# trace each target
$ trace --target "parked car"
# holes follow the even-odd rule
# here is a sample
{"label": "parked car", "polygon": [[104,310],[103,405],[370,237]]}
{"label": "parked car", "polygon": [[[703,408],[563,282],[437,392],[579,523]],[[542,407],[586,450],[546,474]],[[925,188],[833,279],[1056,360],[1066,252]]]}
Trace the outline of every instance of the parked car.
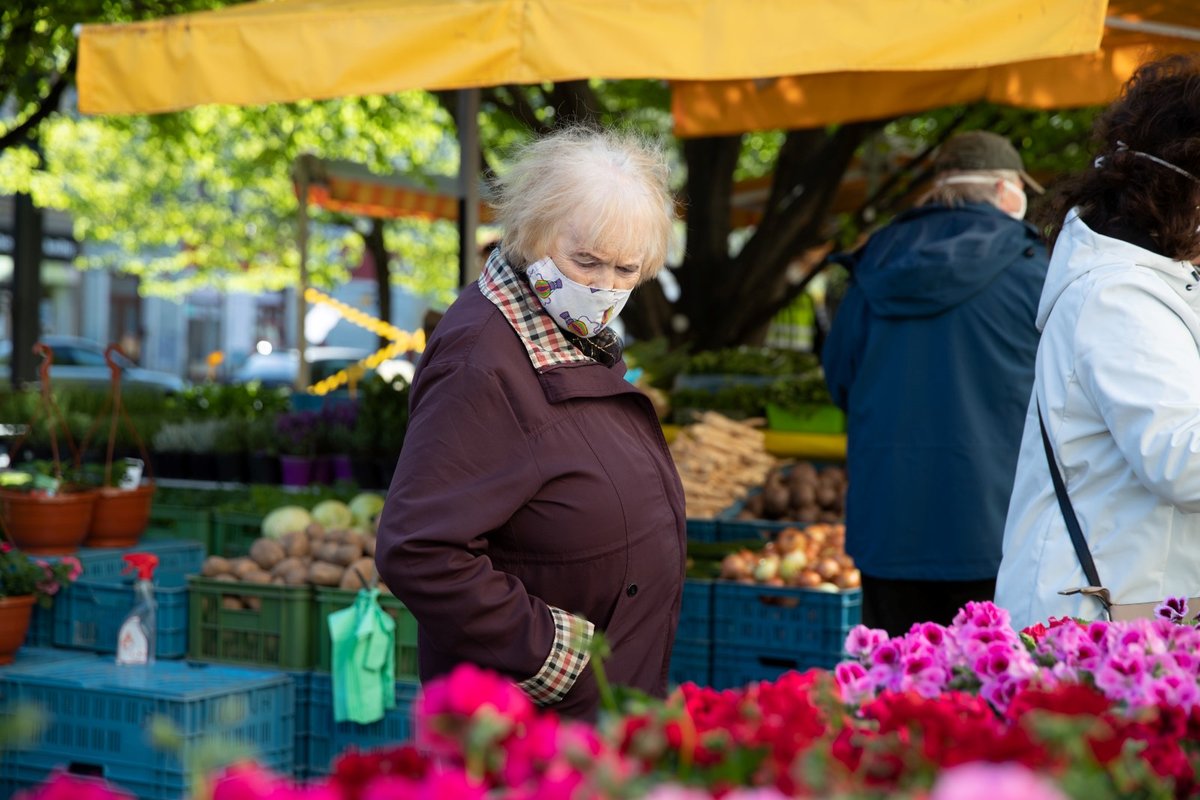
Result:
{"label": "parked car", "polygon": [[[50,374],[52,383],[82,385],[97,388],[107,388],[111,381],[111,372],[104,355],[106,347],[90,340],[79,337],[59,335],[46,335],[39,340],[53,350],[53,357]],[[143,389],[169,394],[181,392],[187,385],[181,377],[170,373],[142,368],[119,353],[114,353],[114,361],[121,367],[123,388],[134,390]],[[12,341],[0,341],[0,381],[9,382],[11,373]]]}
{"label": "parked car", "polygon": [[[257,381],[267,387],[293,387],[299,368],[298,350],[285,350],[264,354],[253,353],[231,376],[232,383],[243,383]],[[371,352],[365,349],[348,347],[312,347],[307,350],[311,383],[319,382],[369,356]],[[375,370],[388,381],[398,374],[411,382],[414,368],[410,361],[402,359],[393,359],[382,363]]]}

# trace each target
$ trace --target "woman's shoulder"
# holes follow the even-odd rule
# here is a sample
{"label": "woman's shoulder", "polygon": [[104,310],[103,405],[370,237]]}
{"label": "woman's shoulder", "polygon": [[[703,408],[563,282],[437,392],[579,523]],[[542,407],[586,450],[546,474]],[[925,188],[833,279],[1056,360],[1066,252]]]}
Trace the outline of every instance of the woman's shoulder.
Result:
{"label": "woman's shoulder", "polygon": [[472,284],[464,289],[439,322],[427,346],[427,353],[422,365],[424,369],[450,370],[461,367],[496,374],[533,372],[524,346],[503,313]]}

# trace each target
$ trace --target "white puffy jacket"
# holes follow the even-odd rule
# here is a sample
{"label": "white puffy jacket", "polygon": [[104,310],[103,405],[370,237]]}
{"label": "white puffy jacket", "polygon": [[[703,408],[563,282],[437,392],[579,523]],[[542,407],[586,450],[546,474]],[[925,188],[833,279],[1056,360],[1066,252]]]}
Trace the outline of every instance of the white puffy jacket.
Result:
{"label": "white puffy jacket", "polygon": [[1102,617],[1102,606],[1094,597],[1059,595],[1060,590],[1088,585],[1066,529],[1051,481],[1039,428],[1035,400],[1039,400],[1061,473],[1104,585],[1118,603],[1157,601],[1168,595],[1200,596],[1200,279],[1190,263],[1173,261],[1131,244],[1093,232],[1072,211],[1056,243],[1038,310],[1037,324],[1042,333],[1036,361],[1034,389],[1026,419],[1017,470],[1007,518],[995,602],[1009,610],[1017,629],[1056,616]]}

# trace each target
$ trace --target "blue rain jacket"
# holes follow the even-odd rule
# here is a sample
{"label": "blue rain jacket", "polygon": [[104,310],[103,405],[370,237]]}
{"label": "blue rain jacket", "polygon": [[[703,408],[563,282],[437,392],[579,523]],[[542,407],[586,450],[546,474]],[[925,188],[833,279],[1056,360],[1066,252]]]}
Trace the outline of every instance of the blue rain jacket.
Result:
{"label": "blue rain jacket", "polygon": [[851,280],[822,353],[826,379],[835,402],[847,412],[848,434],[847,550],[865,575],[890,579],[967,581],[997,577],[1005,521],[1033,378],[1038,338],[1035,315],[1049,260],[1034,228],[985,203],[953,208],[933,204],[910,210],[874,235],[861,250],[840,258],[851,271]]}

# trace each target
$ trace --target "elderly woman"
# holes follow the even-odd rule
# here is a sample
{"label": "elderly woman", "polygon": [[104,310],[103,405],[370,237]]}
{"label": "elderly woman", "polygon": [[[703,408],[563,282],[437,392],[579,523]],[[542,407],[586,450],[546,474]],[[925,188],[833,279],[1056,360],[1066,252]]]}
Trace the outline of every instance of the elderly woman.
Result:
{"label": "elderly woman", "polygon": [[665,262],[674,213],[664,155],[632,137],[575,128],[531,142],[497,183],[494,205],[505,234],[476,285],[466,287],[441,320],[415,375],[409,429],[380,522],[376,558],[381,577],[418,619],[421,678],[430,679],[466,661],[510,676],[535,702],[571,716],[590,717],[598,710],[598,693],[588,658],[593,633],[602,630],[613,653],[605,665],[609,681],[664,695],[684,576],[685,524],[682,488],[650,400],[625,379],[620,343],[609,327],[636,286],[654,277]]}
{"label": "elderly woman", "polygon": [[1047,218],[1057,236],[1036,320],[1041,336],[1015,482],[1008,513],[995,601],[1009,610],[1015,625],[1024,627],[1054,616],[1101,618],[1107,611],[1095,588],[1107,589],[1115,617],[1148,616],[1166,595],[1200,596],[1200,276],[1193,264],[1200,256],[1200,57],[1182,56],[1141,67],[1117,102],[1096,121],[1098,156],[1091,168],[1063,184]]}

